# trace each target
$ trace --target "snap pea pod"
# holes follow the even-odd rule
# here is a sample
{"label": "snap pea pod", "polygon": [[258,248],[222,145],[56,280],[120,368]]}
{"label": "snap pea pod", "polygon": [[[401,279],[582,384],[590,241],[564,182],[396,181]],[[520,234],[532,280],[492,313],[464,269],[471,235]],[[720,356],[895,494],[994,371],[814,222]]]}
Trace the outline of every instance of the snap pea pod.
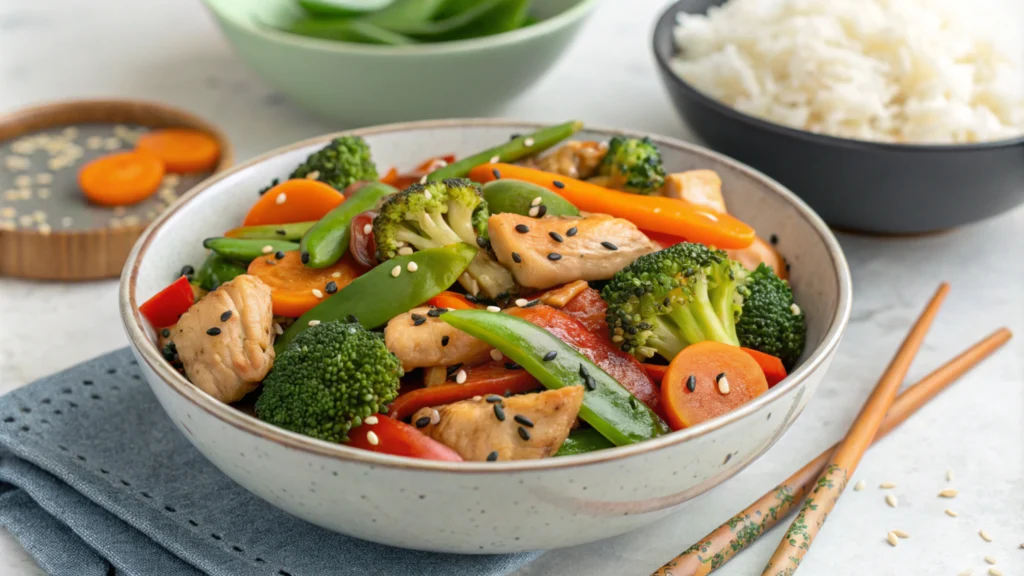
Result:
{"label": "snap pea pod", "polygon": [[298,4],[309,13],[316,16],[329,17],[346,17],[355,16],[378,10],[386,10],[394,4],[394,0],[298,0]]}
{"label": "snap pea pod", "polygon": [[271,256],[278,251],[285,252],[297,250],[300,245],[294,242],[284,240],[232,238],[224,237],[216,237],[204,239],[203,246],[225,258],[242,263],[248,263],[261,256]]}
{"label": "snap pea pod", "polygon": [[490,162],[496,157],[499,162],[514,162],[545,150],[578,132],[584,125],[579,121],[571,121],[562,124],[542,129],[531,134],[516,137],[507,142],[492,148],[485,150],[452,163],[433,172],[427,176],[428,181],[436,181],[448,178],[465,177],[473,167]]}
{"label": "snap pea pod", "polygon": [[579,416],[612,443],[618,446],[644,441],[669,432],[667,425],[653,412],[613,378],[583,355],[548,331],[515,316],[481,310],[454,310],[439,316],[446,323],[475,337],[498,349],[502,354],[525,369],[547,388],[558,389],[565,386],[582,385],[586,388]]}
{"label": "snap pea pod", "polygon": [[234,238],[274,239],[283,240],[300,240],[308,230],[316,224],[316,221],[308,221],[294,223],[273,225],[246,226],[233,229],[225,233],[225,237]]}
{"label": "snap pea pod", "polygon": [[[309,327],[309,322],[315,320],[323,322],[335,320],[346,321],[353,317],[367,329],[377,328],[392,318],[425,302],[454,284],[476,255],[477,248],[464,242],[441,247],[422,250],[409,255],[392,258],[378,265],[353,281],[298,318],[276,341],[275,348],[279,354],[300,333]],[[415,262],[414,272],[409,271],[409,264]]]}
{"label": "snap pea pod", "polygon": [[438,15],[440,10],[445,6],[448,0],[397,0],[386,8],[366,16],[363,20],[389,29],[392,23],[401,22],[424,22],[433,20]]}
{"label": "snap pea pod", "polygon": [[324,20],[313,18],[302,18],[282,30],[304,36],[345,42],[375,44],[398,46],[416,44],[417,40],[406,35],[394,32],[371,22],[358,19],[340,19]]}
{"label": "snap pea pod", "polygon": [[439,20],[422,19],[418,20],[406,19],[377,19],[374,23],[395,33],[426,39],[453,39],[465,37],[467,33],[473,33],[472,27],[479,25],[483,26],[493,17],[499,17],[498,9],[504,4],[508,3],[513,0],[480,0],[473,5],[460,12]]}
{"label": "snap pea pod", "polygon": [[612,443],[593,428],[584,428],[572,431],[556,453],[555,456],[566,456],[587,453],[608,448],[615,447]]}
{"label": "snap pea pod", "polygon": [[381,199],[399,191],[395,188],[380,182],[372,182],[365,185],[324,216],[303,236],[298,248],[309,255],[306,267],[317,269],[328,267],[336,263],[348,249],[350,238],[350,225],[353,218],[360,213],[374,208]]}
{"label": "snap pea pod", "polygon": [[[531,208],[544,205],[546,215],[556,215],[579,216],[580,212],[575,206],[560,196],[542,187],[532,183],[508,179],[493,180],[482,187],[483,194],[491,214],[504,213],[513,213],[529,217]],[[539,206],[534,204],[536,197],[541,199]]]}
{"label": "snap pea pod", "polygon": [[222,284],[229,281],[238,276],[246,273],[246,267],[220,255],[215,252],[211,252],[196,272],[193,280],[198,286],[207,291],[215,290]]}

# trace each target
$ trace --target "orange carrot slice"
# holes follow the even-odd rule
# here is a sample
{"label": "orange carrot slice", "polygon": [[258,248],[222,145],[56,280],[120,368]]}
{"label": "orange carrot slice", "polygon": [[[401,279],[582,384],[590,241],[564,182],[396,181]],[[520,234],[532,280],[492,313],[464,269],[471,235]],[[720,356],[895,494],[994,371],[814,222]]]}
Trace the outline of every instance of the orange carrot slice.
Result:
{"label": "orange carrot slice", "polygon": [[269,189],[252,207],[243,222],[244,226],[283,224],[307,221],[317,221],[331,210],[341,204],[345,199],[344,195],[328,185],[318,181],[304,178],[287,180]]}
{"label": "orange carrot slice", "polygon": [[132,151],[116,153],[99,157],[89,162],[82,167],[78,175],[78,183],[85,196],[93,203],[108,206],[130,205],[142,201],[154,193],[159,187],[165,172],[164,164],[160,159],[146,152]]}
{"label": "orange carrot slice", "polygon": [[685,347],[672,361],[661,383],[662,403],[667,421],[674,430],[685,428],[724,414],[742,405],[767,391],[768,387],[764,372],[755,360],[740,348],[719,342],[705,341]]}
{"label": "orange carrot slice", "polygon": [[220,145],[214,137],[202,131],[189,129],[159,129],[143,134],[136,143],[136,148],[149,152],[161,159],[169,172],[182,173],[204,172],[214,169],[220,157]]}
{"label": "orange carrot slice", "polygon": [[367,270],[352,259],[351,255],[347,254],[335,264],[327,268],[313,269],[303,265],[298,251],[284,252],[284,258],[278,259],[272,255],[257,258],[250,263],[247,273],[258,277],[271,288],[272,307],[274,315],[297,318],[349,283]]}
{"label": "orange carrot slice", "polygon": [[755,350],[747,348],[740,348],[753,358],[761,368],[766,378],[769,387],[773,386],[782,380],[787,376],[787,372],[781,360],[774,356]]}

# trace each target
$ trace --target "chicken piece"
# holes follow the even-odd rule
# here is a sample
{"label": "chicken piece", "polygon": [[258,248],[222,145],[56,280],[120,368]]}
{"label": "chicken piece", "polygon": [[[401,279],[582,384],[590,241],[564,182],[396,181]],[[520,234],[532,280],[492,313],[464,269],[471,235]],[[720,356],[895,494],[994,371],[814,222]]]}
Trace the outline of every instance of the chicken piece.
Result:
{"label": "chicken piece", "polygon": [[538,299],[543,303],[557,308],[561,308],[580,294],[589,288],[588,282],[579,280],[547,291],[540,295]]}
{"label": "chicken piece", "polygon": [[668,197],[684,200],[710,209],[722,213],[727,213],[726,205],[722,193],[722,182],[718,174],[714,170],[693,170],[667,175],[663,190],[663,194]]}
{"label": "chicken piece", "polygon": [[[537,219],[510,213],[491,215],[488,222],[491,245],[499,262],[510,270],[520,285],[542,289],[578,280],[606,280],[640,256],[658,250],[658,246],[640,231],[632,222],[602,214],[593,214],[583,217],[560,216]],[[515,229],[519,225],[527,226],[528,232],[522,233]],[[557,241],[550,233],[558,235],[563,241]],[[575,233],[569,233],[575,227]]]}
{"label": "chicken piece", "polygon": [[418,307],[391,319],[385,329],[385,342],[388,349],[402,362],[404,370],[408,371],[416,368],[460,364],[473,365],[489,359],[490,346],[484,342],[449,325],[438,318],[429,316],[430,307]]}
{"label": "chicken piece", "polygon": [[[423,433],[455,450],[464,460],[483,461],[496,451],[498,460],[540,459],[555,454],[573,427],[584,397],[583,386],[566,386],[559,389],[505,398],[499,403],[488,403],[485,398],[457,402],[436,409],[440,418],[431,418],[431,423],[420,429]],[[412,421],[432,416],[434,408],[423,408],[413,416]]]}
{"label": "chicken piece", "polygon": [[779,278],[788,279],[788,272],[785,261],[781,255],[767,242],[759,237],[756,237],[754,243],[747,248],[727,250],[728,257],[739,262],[750,271],[757,268],[759,264],[763,263],[772,268]]}
{"label": "chicken piece", "polygon": [[594,175],[607,153],[607,143],[592,141],[578,141],[570,140],[557,149],[533,162],[533,165],[542,170],[559,174],[576,179],[587,179]]}
{"label": "chicken piece", "polygon": [[272,326],[271,289],[256,276],[240,275],[206,295],[182,315],[172,332],[172,338],[187,375],[194,385],[222,402],[229,403],[237,401],[257,388],[272,366],[275,356],[273,345],[275,334]]}

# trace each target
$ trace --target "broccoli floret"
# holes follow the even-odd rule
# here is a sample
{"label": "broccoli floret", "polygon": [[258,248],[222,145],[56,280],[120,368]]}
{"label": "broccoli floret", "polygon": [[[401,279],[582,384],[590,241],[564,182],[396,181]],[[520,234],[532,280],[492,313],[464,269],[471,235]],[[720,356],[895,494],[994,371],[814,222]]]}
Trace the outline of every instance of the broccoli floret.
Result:
{"label": "broccoli floret", "polygon": [[290,174],[290,178],[305,178],[314,172],[316,180],[327,184],[340,191],[356,181],[373,181],[378,179],[378,173],[371,157],[370,148],[363,138],[356,136],[343,136],[335,139],[324,148],[312,154]]}
{"label": "broccoli floret", "polygon": [[601,292],[608,305],[606,317],[613,339],[623,350],[641,358],[648,358],[657,353],[670,360],[688,345],[709,339],[738,346],[735,324],[739,315],[740,299],[737,295],[746,273],[742,266],[728,258],[725,252],[694,243],[681,243],[661,251],[642,256],[616,274]]}
{"label": "broccoli floret", "polygon": [[762,263],[747,278],[744,285],[740,290],[743,298],[742,312],[736,325],[736,330],[741,346],[754,349],[780,358],[787,369],[792,368],[802,353],[806,342],[805,315],[795,303],[790,285],[784,280],[779,278],[770,267]]}
{"label": "broccoli floret", "polygon": [[495,260],[492,254],[488,252],[487,229],[488,208],[479,186],[468,179],[446,179],[441,181],[413,185],[400,193],[390,196],[381,208],[373,223],[378,260],[382,262],[399,254],[462,242],[475,245],[481,248],[458,282],[474,295],[482,292],[491,299],[514,291],[515,284],[511,273]]}
{"label": "broccoli floret", "polygon": [[598,170],[599,177],[606,179],[609,186],[627,192],[645,195],[656,193],[665,183],[665,174],[660,153],[657,147],[647,138],[640,139],[623,137],[614,137],[609,140],[608,150]]}
{"label": "broccoli floret", "polygon": [[332,321],[312,327],[300,333],[276,359],[273,369],[263,383],[263,390],[255,405],[257,417],[266,422],[297,433],[331,442],[344,442],[350,429],[361,424],[366,417],[382,411],[398,395],[399,379],[403,374],[401,363],[386,347],[381,334],[370,332],[358,325]]}

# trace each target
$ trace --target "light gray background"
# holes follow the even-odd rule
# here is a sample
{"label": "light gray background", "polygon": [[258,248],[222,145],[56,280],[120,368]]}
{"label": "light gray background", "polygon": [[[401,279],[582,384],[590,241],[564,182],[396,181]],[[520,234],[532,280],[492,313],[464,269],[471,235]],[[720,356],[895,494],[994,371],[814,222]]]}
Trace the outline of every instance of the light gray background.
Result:
{"label": "light gray background", "polygon": [[[837,576],[888,575],[955,575],[970,567],[977,576],[987,571],[983,556],[992,555],[1006,576],[1024,576],[1024,352],[1024,210],[943,235],[901,240],[840,236],[854,273],[855,299],[852,323],[830,373],[800,419],[778,445],[740,475],[659,524],[613,540],[546,554],[521,576],[647,574],[775,484],[843,434],[911,321],[941,279],[951,280],[953,290],[910,375],[914,380],[997,326],[1007,324],[1019,334],[1017,340],[926,408],[868,455],[853,480],[865,479],[868,490],[847,493],[819,536],[800,574]],[[190,110],[219,124],[235,144],[239,161],[302,138],[343,128],[301,112],[255,76],[236,57],[199,1],[47,0],[0,0],[0,113],[48,100],[77,97],[125,96],[161,100]],[[648,37],[662,0],[605,0],[561,63],[505,112],[507,117],[554,121],[572,118],[686,138],[687,134],[657,81]],[[0,278],[0,393],[127,343],[116,311],[116,281],[55,285]],[[979,0],[972,3],[977,24],[1014,54],[1022,54],[1023,0]],[[758,574],[782,535],[778,529],[720,571],[724,576]],[[32,575],[41,573],[10,536],[0,532],[0,576]],[[887,507],[877,484],[895,481],[899,508]],[[884,542],[886,532],[897,527],[913,535],[894,549]],[[935,493],[949,485],[961,490],[956,501],[939,500]],[[981,527],[996,539],[988,544],[977,536]],[[942,514],[947,505],[961,513],[955,520]],[[954,482],[944,480],[947,468],[956,472]]]}

